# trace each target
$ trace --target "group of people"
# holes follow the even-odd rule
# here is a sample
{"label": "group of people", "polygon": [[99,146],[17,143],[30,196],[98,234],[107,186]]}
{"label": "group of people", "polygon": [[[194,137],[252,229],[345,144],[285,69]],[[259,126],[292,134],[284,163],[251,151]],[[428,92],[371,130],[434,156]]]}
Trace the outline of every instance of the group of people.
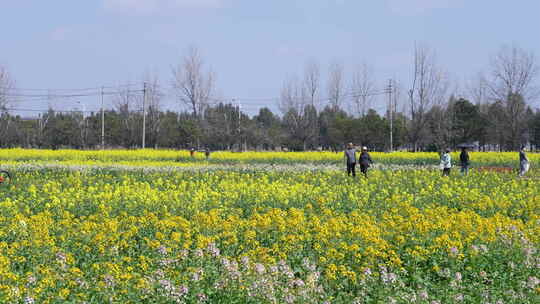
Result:
{"label": "group of people", "polygon": [[[353,144],[354,143],[349,143],[344,153],[347,167],[347,175],[355,177],[356,175],[356,166],[357,162],[356,157],[357,150]],[[363,146],[358,161],[362,173],[367,179],[367,173],[369,168],[373,163],[371,156],[369,155],[367,147]],[[442,176],[449,176],[452,168],[452,160],[449,149],[446,149],[441,157],[440,168],[442,171]],[[460,166],[461,166],[460,173],[463,175],[468,175],[470,164],[470,157],[466,147],[463,147],[459,156]],[[525,147],[521,147],[519,154],[520,165],[519,176],[522,177],[526,174],[530,167],[529,160],[525,152]]]}
{"label": "group of people", "polygon": [[[356,162],[357,164],[356,155],[357,150],[354,146],[353,143],[349,143],[345,151],[345,155],[347,166],[347,173],[350,177],[351,173],[354,178],[356,175]],[[358,161],[360,165],[360,169],[363,175],[367,178],[368,169],[373,163],[373,162],[367,150],[367,147],[363,146]]]}
{"label": "group of people", "polygon": [[[449,149],[446,149],[442,155],[441,158],[440,168],[441,168],[443,177],[444,176],[449,176],[452,166],[452,162],[451,158],[450,151]],[[460,160],[461,170],[460,170],[462,175],[468,175],[470,163],[470,157],[468,153],[467,148],[463,147],[460,154]]]}
{"label": "group of people", "polygon": [[[449,149],[446,149],[441,157],[440,167],[442,170],[442,176],[449,176],[452,167],[452,163]],[[530,167],[530,163],[525,151],[525,147],[523,145],[519,152],[519,159],[520,163],[519,176],[522,177],[527,173]],[[470,158],[466,147],[463,147],[460,154],[460,163],[461,169],[460,171],[462,175],[467,175],[469,171],[470,162]]]}
{"label": "group of people", "polygon": [[[204,153],[207,160],[210,158],[210,149],[207,148],[201,151],[198,152],[202,152]],[[193,158],[195,157],[195,152],[198,151],[194,148],[192,148],[188,151],[190,151],[190,155],[192,159]]]}

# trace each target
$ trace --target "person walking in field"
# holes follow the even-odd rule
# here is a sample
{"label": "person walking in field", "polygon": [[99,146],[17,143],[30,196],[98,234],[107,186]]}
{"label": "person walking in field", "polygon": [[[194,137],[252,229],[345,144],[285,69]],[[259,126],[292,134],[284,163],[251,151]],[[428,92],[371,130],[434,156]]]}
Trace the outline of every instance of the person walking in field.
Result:
{"label": "person walking in field", "polygon": [[354,178],[356,175],[355,167],[356,165],[356,150],[353,144],[354,143],[349,143],[346,149],[344,154],[346,159],[347,173],[348,176],[352,175]]}
{"label": "person walking in field", "polygon": [[451,161],[450,150],[448,149],[446,149],[441,158],[441,161],[440,166],[442,170],[442,176],[449,176],[450,174],[451,168],[452,166]]}
{"label": "person walking in field", "polygon": [[210,150],[209,148],[206,148],[204,152],[205,154],[206,160],[209,160],[211,151]]}
{"label": "person walking in field", "polygon": [[520,169],[519,176],[522,177],[526,174],[530,167],[529,160],[525,152],[525,148],[526,147],[522,146],[519,153],[520,165]]}
{"label": "person walking in field", "polygon": [[364,146],[360,155],[359,160],[361,172],[363,173],[366,178],[368,177],[367,173],[369,168],[373,163],[373,162],[368,152],[368,151],[367,147]]}
{"label": "person walking in field", "polygon": [[470,162],[470,158],[466,147],[463,147],[461,152],[460,155],[461,173],[463,175],[468,175],[469,168]]}

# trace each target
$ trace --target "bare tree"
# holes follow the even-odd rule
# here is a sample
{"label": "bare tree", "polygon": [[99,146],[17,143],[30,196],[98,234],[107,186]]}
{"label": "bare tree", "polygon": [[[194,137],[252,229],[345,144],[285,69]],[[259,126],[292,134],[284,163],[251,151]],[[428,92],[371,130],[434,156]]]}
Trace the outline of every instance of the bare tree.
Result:
{"label": "bare tree", "polygon": [[526,122],[527,101],[535,98],[540,95],[540,89],[534,85],[539,73],[539,67],[536,61],[534,54],[523,49],[515,45],[501,47],[498,53],[491,59],[491,69],[488,80],[486,82],[490,98],[495,101],[500,101],[504,111],[503,115],[499,117],[500,121],[495,122],[503,126],[504,133],[501,141],[507,149],[515,150],[526,141],[527,120]]}
{"label": "bare tree", "polygon": [[[304,111],[305,119],[308,120],[306,123],[309,129],[308,132],[308,140],[313,142],[313,144],[319,145],[319,124],[317,110],[320,106],[319,102],[320,88],[320,65],[315,61],[311,61],[306,64],[304,72],[303,91],[302,95],[306,101],[307,105],[304,106]],[[304,144],[304,149],[306,148],[306,144]]]}
{"label": "bare tree", "polygon": [[79,142],[81,147],[85,149],[88,142],[88,122],[86,114],[86,108],[83,101],[78,101],[75,103],[79,104],[79,112],[72,113],[73,120],[74,119],[77,123],[78,127],[80,131],[80,138]]}
{"label": "bare tree", "polygon": [[[37,142],[38,148],[42,147],[44,143],[44,133],[45,129],[47,126],[50,116],[50,115],[39,113],[38,117],[37,126],[38,127],[37,134]],[[51,113],[52,109],[49,106],[49,110],[47,112]]]}
{"label": "bare tree", "polygon": [[299,111],[305,104],[305,100],[302,89],[297,77],[293,77],[288,80],[284,82],[281,90],[281,94],[278,106],[279,110],[284,114],[291,110],[295,110]]}
{"label": "bare tree", "polygon": [[182,62],[177,67],[173,68],[173,86],[180,102],[188,106],[191,110],[194,117],[199,118],[204,111],[204,108],[209,104],[214,88],[214,76],[212,71],[204,69],[204,62],[200,54],[200,51],[195,47],[190,47],[187,51]]}
{"label": "bare tree", "polygon": [[413,80],[411,88],[409,92],[409,102],[411,118],[409,128],[409,137],[415,151],[417,151],[421,142],[426,135],[427,113],[434,104],[441,105],[445,99],[447,87],[446,75],[436,64],[435,53],[426,46],[415,46]]}
{"label": "bare tree", "polygon": [[447,102],[442,102],[434,103],[430,109],[426,114],[426,119],[427,121],[426,126],[430,132],[430,141],[433,143],[441,150],[450,145],[452,126],[452,118],[451,111],[453,105],[456,101],[454,97],[450,97],[450,100]]}
{"label": "bare tree", "polygon": [[467,91],[469,98],[474,104],[479,105],[483,105],[488,101],[489,97],[489,93],[486,79],[483,73],[478,73],[474,78],[469,81],[467,87]]}
{"label": "bare tree", "polygon": [[159,135],[160,135],[162,119],[162,110],[161,101],[163,97],[163,93],[160,91],[159,78],[155,75],[148,73],[145,77],[146,89],[146,93],[147,121],[147,131],[149,142],[149,144],[153,144],[155,148],[157,148]]}
{"label": "bare tree", "polygon": [[11,117],[8,113],[8,106],[11,100],[13,95],[13,90],[14,84],[8,72],[7,68],[0,66],[0,145],[5,145],[4,141],[8,136],[10,129]]}
{"label": "bare tree", "polygon": [[491,71],[490,78],[485,82],[491,94],[492,99],[497,100],[505,100],[512,95],[520,95],[526,100],[533,98],[538,96],[540,92],[538,87],[534,86],[534,82],[538,76],[539,70],[534,54],[514,45],[515,46],[505,46],[501,47],[498,53],[491,59]]}
{"label": "bare tree", "polygon": [[308,99],[309,103],[315,108],[319,105],[317,103],[318,99],[317,98],[320,92],[320,68],[318,63],[314,61],[309,61],[306,65],[304,72],[304,81],[303,86],[305,90],[305,94]]}
{"label": "bare tree", "polygon": [[0,110],[4,109],[5,110],[9,104],[11,100],[13,95],[14,83],[13,79],[11,77],[6,67],[0,66]]}
{"label": "bare tree", "polygon": [[142,106],[142,99],[140,95],[132,90],[129,85],[124,87],[119,88],[117,93],[114,97],[113,102],[115,108],[119,113],[121,124],[120,133],[117,139],[122,146],[127,147],[132,147],[136,146],[138,137],[136,133],[137,131],[137,118],[134,113],[138,112]]}
{"label": "bare tree", "polygon": [[317,114],[315,106],[311,105],[310,95],[305,94],[308,92],[302,84],[295,77],[284,83],[281,93],[281,97],[279,107],[283,114],[283,121],[287,131],[289,134],[290,144],[298,146],[305,150],[316,138],[318,133],[317,122]]}
{"label": "bare tree", "polygon": [[54,112],[54,104],[56,99],[52,91],[48,89],[47,94],[47,101],[48,109],[45,113],[41,113],[38,115],[37,128],[37,137],[36,141],[39,148],[43,147],[45,145],[46,137],[45,131],[48,126],[49,121],[51,118],[51,114],[55,113]]}
{"label": "bare tree", "polygon": [[364,63],[364,64],[357,67],[353,73],[351,85],[351,89],[353,93],[352,100],[355,106],[357,114],[361,117],[365,115],[370,107],[373,96],[376,86],[373,74],[373,69]]}
{"label": "bare tree", "polygon": [[336,62],[330,65],[329,73],[328,86],[328,95],[331,107],[335,109],[341,108],[345,96],[344,87],[344,70],[343,66],[339,63]]}

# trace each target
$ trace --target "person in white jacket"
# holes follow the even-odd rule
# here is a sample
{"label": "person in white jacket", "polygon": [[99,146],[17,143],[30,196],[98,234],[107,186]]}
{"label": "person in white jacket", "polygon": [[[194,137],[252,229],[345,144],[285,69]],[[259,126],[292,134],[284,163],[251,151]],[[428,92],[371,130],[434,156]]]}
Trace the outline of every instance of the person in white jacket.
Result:
{"label": "person in white jacket", "polygon": [[451,161],[450,150],[448,149],[446,149],[441,158],[440,168],[442,169],[442,175],[445,176],[449,176],[452,166]]}

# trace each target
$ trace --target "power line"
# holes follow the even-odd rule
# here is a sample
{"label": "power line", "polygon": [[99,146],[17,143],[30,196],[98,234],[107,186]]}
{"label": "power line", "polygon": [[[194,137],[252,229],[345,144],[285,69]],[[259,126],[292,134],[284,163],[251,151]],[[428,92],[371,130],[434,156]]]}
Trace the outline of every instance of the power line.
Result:
{"label": "power line", "polygon": [[[101,95],[101,91],[96,91],[98,92],[83,94],[8,94],[10,93],[2,95],[8,97],[23,97],[34,98],[32,97],[39,98],[65,98],[82,97],[97,96]],[[122,92],[103,92],[104,95],[115,95],[120,93]],[[143,92],[143,90],[129,90],[130,93]]]}
{"label": "power line", "polygon": [[38,91],[51,92],[55,92],[59,91],[64,92],[73,92],[88,91],[106,89],[116,89],[128,87],[140,87],[140,83],[136,83],[132,84],[124,84],[113,86],[94,87],[84,88],[74,88],[70,89],[64,88],[51,89],[35,88],[20,88],[18,87],[6,88],[7,91],[35,91],[40,92]]}
{"label": "power line", "polygon": [[[10,103],[36,102],[45,101],[49,102],[61,99],[79,98],[90,97],[98,97],[102,95],[101,91],[90,94],[75,94],[53,95],[55,94],[47,95],[29,95],[21,94],[17,95],[7,94],[3,96],[14,98],[25,98],[20,100],[11,100]],[[117,95],[123,92],[103,92],[104,96],[112,96]],[[142,93],[144,90],[130,90],[129,93],[134,93],[136,94],[132,96],[141,96],[137,93]]]}
{"label": "power line", "polygon": [[[47,112],[51,110],[52,111],[56,113],[97,113],[101,111],[100,109],[90,110],[57,110],[52,108],[44,109],[37,109],[19,108],[15,108],[10,107],[4,109],[9,111],[30,112]],[[142,108],[141,110],[130,110],[130,112],[134,112],[139,113],[143,112]],[[115,110],[104,110],[107,112],[113,111]]]}
{"label": "power line", "polygon": [[64,110],[44,109],[35,109],[17,108],[6,108],[6,110],[24,112],[47,112],[50,110],[54,111],[56,113],[61,113],[65,112],[70,113],[96,113],[100,110],[93,110],[95,111],[87,110],[83,111],[79,110]]}
{"label": "power line", "polygon": [[[95,97],[100,97],[117,95],[127,93],[134,97],[140,97],[142,92],[143,97],[145,89],[132,89],[130,88],[139,84],[122,84],[124,85],[88,88],[60,89],[11,88],[11,93],[4,94],[4,96],[16,99],[11,101],[11,103],[37,102],[53,102],[60,99]],[[227,98],[210,98],[209,100],[222,103],[238,103],[243,100],[243,108],[247,110],[254,110],[261,107],[273,107],[269,102],[278,102],[284,99],[280,97],[252,98],[245,97],[239,98]],[[370,96],[376,96],[386,94],[386,90],[381,91],[373,91],[366,94],[360,94],[353,91],[346,92],[340,97],[345,98],[354,98]],[[23,108],[16,108],[14,107],[7,110],[22,111],[29,111],[36,112],[49,110],[43,110]],[[329,101],[333,98],[328,97],[324,98],[318,98],[314,101],[320,103]],[[301,96],[293,98],[295,100],[302,100],[306,97]],[[18,91],[26,91],[29,93],[18,93]],[[118,91],[104,91],[106,90],[116,89]],[[153,86],[165,88],[158,84]],[[80,111],[63,111],[66,112],[82,112]],[[30,93],[32,92],[48,92],[46,93]],[[143,112],[143,109],[135,112]],[[160,95],[167,95],[161,92]],[[85,111],[88,112],[95,112],[93,111]]]}

